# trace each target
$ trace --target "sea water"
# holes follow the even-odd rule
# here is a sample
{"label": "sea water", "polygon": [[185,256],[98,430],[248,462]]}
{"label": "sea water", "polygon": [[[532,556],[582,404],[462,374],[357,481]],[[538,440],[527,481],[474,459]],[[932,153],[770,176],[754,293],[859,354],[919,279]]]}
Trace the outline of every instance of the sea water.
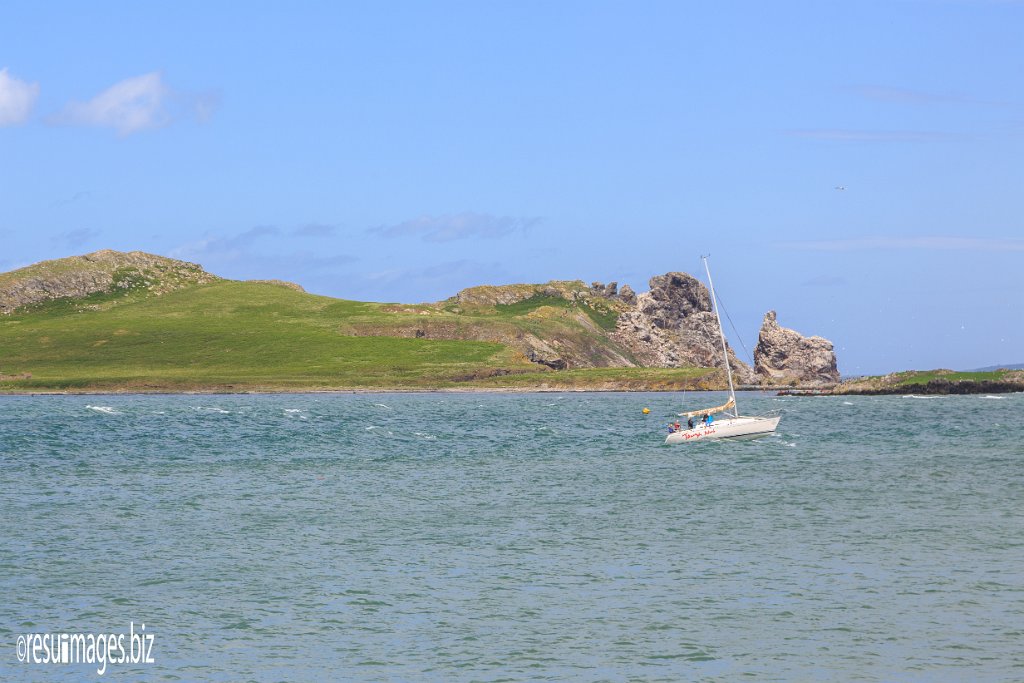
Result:
{"label": "sea water", "polygon": [[[665,425],[678,410],[722,403],[720,394],[451,394],[0,397],[0,679],[7,681],[542,681],[1024,681],[1024,395],[940,397],[739,397],[743,412],[784,410],[778,434],[757,441],[664,445]],[[101,676],[97,664],[20,662],[33,634],[138,635],[143,623],[151,646],[149,660],[109,662]]]}

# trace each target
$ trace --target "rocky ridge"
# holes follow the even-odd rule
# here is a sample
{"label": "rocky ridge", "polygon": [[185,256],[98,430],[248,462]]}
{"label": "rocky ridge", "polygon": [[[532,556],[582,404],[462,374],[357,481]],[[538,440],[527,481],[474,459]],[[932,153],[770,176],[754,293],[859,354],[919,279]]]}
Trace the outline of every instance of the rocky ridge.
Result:
{"label": "rocky ridge", "polygon": [[158,295],[184,287],[221,280],[196,264],[137,251],[125,253],[112,250],[101,250],[89,254],[41,262],[27,267],[0,274],[0,314],[11,314],[17,309],[42,303],[50,300],[83,298],[98,293],[144,289],[150,293]]}

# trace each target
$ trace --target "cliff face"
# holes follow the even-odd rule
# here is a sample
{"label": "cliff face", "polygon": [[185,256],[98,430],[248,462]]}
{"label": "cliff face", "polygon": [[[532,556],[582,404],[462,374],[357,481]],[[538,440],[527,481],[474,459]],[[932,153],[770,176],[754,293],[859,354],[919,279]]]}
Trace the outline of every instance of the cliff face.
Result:
{"label": "cliff face", "polygon": [[775,311],[770,311],[765,315],[754,356],[757,378],[776,384],[794,382],[816,385],[830,385],[838,383],[840,378],[832,342],[819,336],[806,337],[793,330],[781,327],[778,323]]}
{"label": "cliff face", "polygon": [[199,265],[136,251],[127,253],[110,250],[103,250],[84,255],[46,261],[0,275],[0,314],[9,314],[19,308],[57,299],[86,297],[96,293],[143,288],[156,295],[187,286],[215,281],[221,279],[206,272]]}
{"label": "cliff face", "polygon": [[[722,353],[718,322],[713,312],[710,294],[703,284],[686,273],[673,272],[654,277],[649,281],[650,291],[637,295],[635,307],[619,315],[612,338],[631,352],[641,366],[652,367],[678,367],[692,365],[706,367],[722,367]],[[737,359],[734,352],[729,347],[729,362],[737,383],[751,383],[754,378],[749,366]]]}

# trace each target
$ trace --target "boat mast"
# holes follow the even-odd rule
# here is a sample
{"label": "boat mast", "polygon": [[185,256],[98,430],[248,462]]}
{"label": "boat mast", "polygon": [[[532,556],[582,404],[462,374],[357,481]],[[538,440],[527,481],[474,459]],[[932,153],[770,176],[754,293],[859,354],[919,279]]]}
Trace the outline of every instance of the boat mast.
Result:
{"label": "boat mast", "polygon": [[735,392],[732,379],[731,369],[728,357],[727,345],[719,312],[719,309],[708,264],[707,256],[701,256],[706,271],[714,310],[719,327],[723,351],[724,362],[727,375],[730,397],[734,404],[733,411],[733,416],[738,417],[738,406],[735,405]]}

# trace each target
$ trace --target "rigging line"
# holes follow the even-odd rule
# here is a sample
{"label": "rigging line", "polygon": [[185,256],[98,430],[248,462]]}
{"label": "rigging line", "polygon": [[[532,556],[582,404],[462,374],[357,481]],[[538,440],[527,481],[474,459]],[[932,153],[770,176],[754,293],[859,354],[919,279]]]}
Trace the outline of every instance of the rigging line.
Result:
{"label": "rigging line", "polygon": [[753,366],[754,362],[751,354],[747,348],[727,309],[724,304],[720,295],[716,291],[716,297],[718,304],[725,313],[731,327],[745,354],[745,358],[750,360],[751,366]]}
{"label": "rigging line", "polygon": [[[745,354],[745,356],[750,362],[751,368],[755,364],[752,355],[746,346],[728,311],[725,307],[720,295],[716,291],[715,296],[718,304],[725,313],[728,320]],[[710,253],[701,257],[703,258],[701,259],[710,257]]]}

